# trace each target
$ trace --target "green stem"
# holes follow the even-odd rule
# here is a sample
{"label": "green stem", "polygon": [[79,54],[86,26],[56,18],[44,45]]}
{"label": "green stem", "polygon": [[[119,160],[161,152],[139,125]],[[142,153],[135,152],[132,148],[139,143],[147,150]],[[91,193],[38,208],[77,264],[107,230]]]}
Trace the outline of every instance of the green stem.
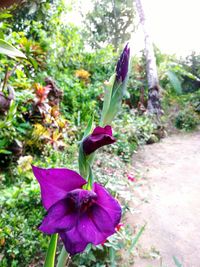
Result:
{"label": "green stem", "polygon": [[69,265],[70,261],[70,257],[66,250],[64,246],[63,247],[60,254],[58,258],[58,262],[56,266],[57,267],[67,267]]}
{"label": "green stem", "polygon": [[44,267],[54,267],[55,257],[56,250],[57,244],[58,234],[53,234],[51,237],[48,249],[45,260]]}

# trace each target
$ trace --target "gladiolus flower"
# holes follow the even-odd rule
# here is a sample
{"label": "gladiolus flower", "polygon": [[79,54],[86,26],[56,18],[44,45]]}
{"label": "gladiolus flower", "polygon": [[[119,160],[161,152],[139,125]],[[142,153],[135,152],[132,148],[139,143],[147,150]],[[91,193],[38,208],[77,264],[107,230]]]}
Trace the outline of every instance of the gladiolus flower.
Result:
{"label": "gladiolus flower", "polygon": [[83,140],[83,150],[86,155],[88,155],[92,153],[99,148],[105,145],[111,144],[115,142],[117,140],[113,137],[112,133],[112,129],[111,126],[108,125],[104,127],[99,127],[99,126],[95,128],[92,134],[87,137]]}
{"label": "gladiolus flower", "polygon": [[116,79],[119,83],[119,81],[123,82],[125,79],[127,75],[128,71],[129,62],[130,54],[130,48],[128,47],[128,43],[127,43],[123,51],[117,64],[116,71]]}
{"label": "gladiolus flower", "polygon": [[72,255],[83,252],[89,242],[95,245],[102,244],[108,237],[116,232],[115,229],[119,223],[121,218],[121,208],[118,202],[98,183],[94,183],[92,190],[86,190],[81,187],[87,183],[77,172],[67,169],[44,169],[33,166],[33,172],[40,185],[41,191],[41,196],[43,205],[47,210],[47,214],[39,228],[43,233],[50,234],[59,233],[67,251]]}

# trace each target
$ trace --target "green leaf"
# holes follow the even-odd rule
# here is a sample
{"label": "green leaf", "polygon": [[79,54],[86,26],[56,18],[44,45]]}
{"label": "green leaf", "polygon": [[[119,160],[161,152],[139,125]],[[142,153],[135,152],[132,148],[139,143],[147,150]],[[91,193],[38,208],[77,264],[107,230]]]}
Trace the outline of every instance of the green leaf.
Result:
{"label": "green leaf", "polygon": [[177,267],[183,267],[183,266],[175,256],[173,256],[174,263],[175,263]]}
{"label": "green leaf", "polygon": [[0,149],[0,153],[3,154],[12,154],[12,152],[8,150],[2,149]]}
{"label": "green leaf", "polygon": [[103,106],[103,108],[102,112],[100,125],[103,126],[105,126],[104,123],[105,125],[104,121],[108,111],[110,107],[110,104],[112,95],[112,91],[115,80],[116,74],[113,74],[110,79],[108,83],[108,85],[106,85],[105,90]]}
{"label": "green leaf", "polygon": [[182,92],[182,88],[181,83],[176,74],[173,72],[169,70],[168,72],[167,70],[167,75],[171,84],[176,92],[177,94],[181,94]]}
{"label": "green leaf", "polygon": [[114,249],[112,248],[109,249],[110,264],[111,267],[116,267],[115,256],[116,258],[116,253]]}
{"label": "green leaf", "polygon": [[12,122],[15,117],[17,110],[17,106],[14,101],[12,101],[7,115],[6,121],[8,122]]}
{"label": "green leaf", "polygon": [[45,260],[44,267],[54,267],[55,257],[56,250],[57,244],[58,234],[53,234],[51,237],[48,249]]}
{"label": "green leaf", "polygon": [[92,115],[89,121],[86,129],[83,136],[82,140],[89,135],[92,129],[93,122],[94,116],[95,115]]}
{"label": "green leaf", "polygon": [[57,267],[65,267],[66,265],[66,263],[69,258],[69,256],[64,246],[63,247],[60,254],[58,258],[58,262],[56,266]]}
{"label": "green leaf", "polygon": [[11,14],[7,13],[0,13],[0,20],[3,19],[11,18],[13,16]]}
{"label": "green leaf", "polygon": [[36,71],[38,68],[38,64],[36,60],[32,57],[28,57],[28,59],[33,66]]}
{"label": "green leaf", "polygon": [[21,51],[17,49],[13,46],[7,42],[2,39],[0,39],[0,53],[1,53],[13,58],[14,57],[25,58],[26,60],[26,57]]}
{"label": "green leaf", "polygon": [[131,251],[137,243],[143,232],[145,230],[146,224],[145,225],[141,227],[141,228],[137,234],[132,241],[129,249],[129,254]]}

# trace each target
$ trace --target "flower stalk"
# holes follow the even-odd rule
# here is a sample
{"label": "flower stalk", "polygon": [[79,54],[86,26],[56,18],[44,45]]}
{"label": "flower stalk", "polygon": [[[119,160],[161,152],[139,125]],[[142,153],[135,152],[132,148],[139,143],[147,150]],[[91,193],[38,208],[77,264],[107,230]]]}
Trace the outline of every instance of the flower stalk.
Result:
{"label": "flower stalk", "polygon": [[100,125],[104,126],[108,124],[110,125],[112,122],[115,116],[119,110],[121,105],[122,99],[125,93],[128,79],[128,73],[130,58],[130,49],[128,45],[129,44],[127,44],[124,49],[117,64],[115,73],[110,79],[108,83],[106,84],[104,98],[103,108]]}
{"label": "flower stalk", "polygon": [[33,172],[40,185],[42,202],[44,207],[47,211],[47,214],[40,225],[39,230],[47,234],[52,235],[44,267],[54,267],[55,254],[58,234],[59,234],[64,244],[64,246],[58,259],[57,267],[63,267],[69,264],[71,255],[83,252],[88,244],[99,245],[110,236],[116,232],[116,228],[119,224],[122,212],[121,208],[117,200],[102,186],[94,181],[92,166],[95,156],[97,150],[103,146],[111,144],[116,141],[112,134],[111,122],[118,111],[126,88],[128,73],[130,50],[127,43],[122,53],[116,67],[116,73],[111,78],[105,93],[103,108],[100,125],[92,131],[93,117],[89,122],[82,139],[79,143],[79,173],[65,168],[44,169],[33,166]]}
{"label": "flower stalk", "polygon": [[48,249],[45,260],[44,267],[54,267],[55,257],[56,250],[57,244],[58,234],[53,234],[51,237]]}

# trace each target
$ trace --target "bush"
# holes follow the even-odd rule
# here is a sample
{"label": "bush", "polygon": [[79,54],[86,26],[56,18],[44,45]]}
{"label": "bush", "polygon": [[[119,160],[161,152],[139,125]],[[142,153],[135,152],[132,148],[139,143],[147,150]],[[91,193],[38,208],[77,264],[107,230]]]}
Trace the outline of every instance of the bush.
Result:
{"label": "bush", "polygon": [[20,188],[15,186],[2,190],[0,198],[0,210],[1,214],[0,231],[0,239],[1,247],[0,251],[2,259],[0,266],[3,267],[13,267],[17,266],[26,267],[32,259],[34,254],[34,259],[37,260],[41,257],[41,254],[46,251],[48,244],[48,236],[44,236],[37,228],[39,224],[40,224],[45,212],[41,205],[39,188],[36,182],[32,182],[32,183],[28,185],[22,182]]}
{"label": "bush", "polygon": [[113,125],[114,127],[114,134],[117,140],[117,142],[112,145],[109,149],[112,149],[113,152],[121,157],[122,161],[129,162],[133,153],[137,150],[138,146],[147,143],[147,141],[151,138],[154,133],[156,126],[151,118],[146,115],[141,116],[132,110],[133,111],[129,113],[127,112],[123,112],[123,115],[114,121]]}
{"label": "bush", "polygon": [[179,111],[176,117],[175,118],[175,126],[179,129],[181,129],[187,131],[195,130],[197,127],[200,121],[199,117],[192,108],[188,107],[190,108],[186,108],[183,110]]}

